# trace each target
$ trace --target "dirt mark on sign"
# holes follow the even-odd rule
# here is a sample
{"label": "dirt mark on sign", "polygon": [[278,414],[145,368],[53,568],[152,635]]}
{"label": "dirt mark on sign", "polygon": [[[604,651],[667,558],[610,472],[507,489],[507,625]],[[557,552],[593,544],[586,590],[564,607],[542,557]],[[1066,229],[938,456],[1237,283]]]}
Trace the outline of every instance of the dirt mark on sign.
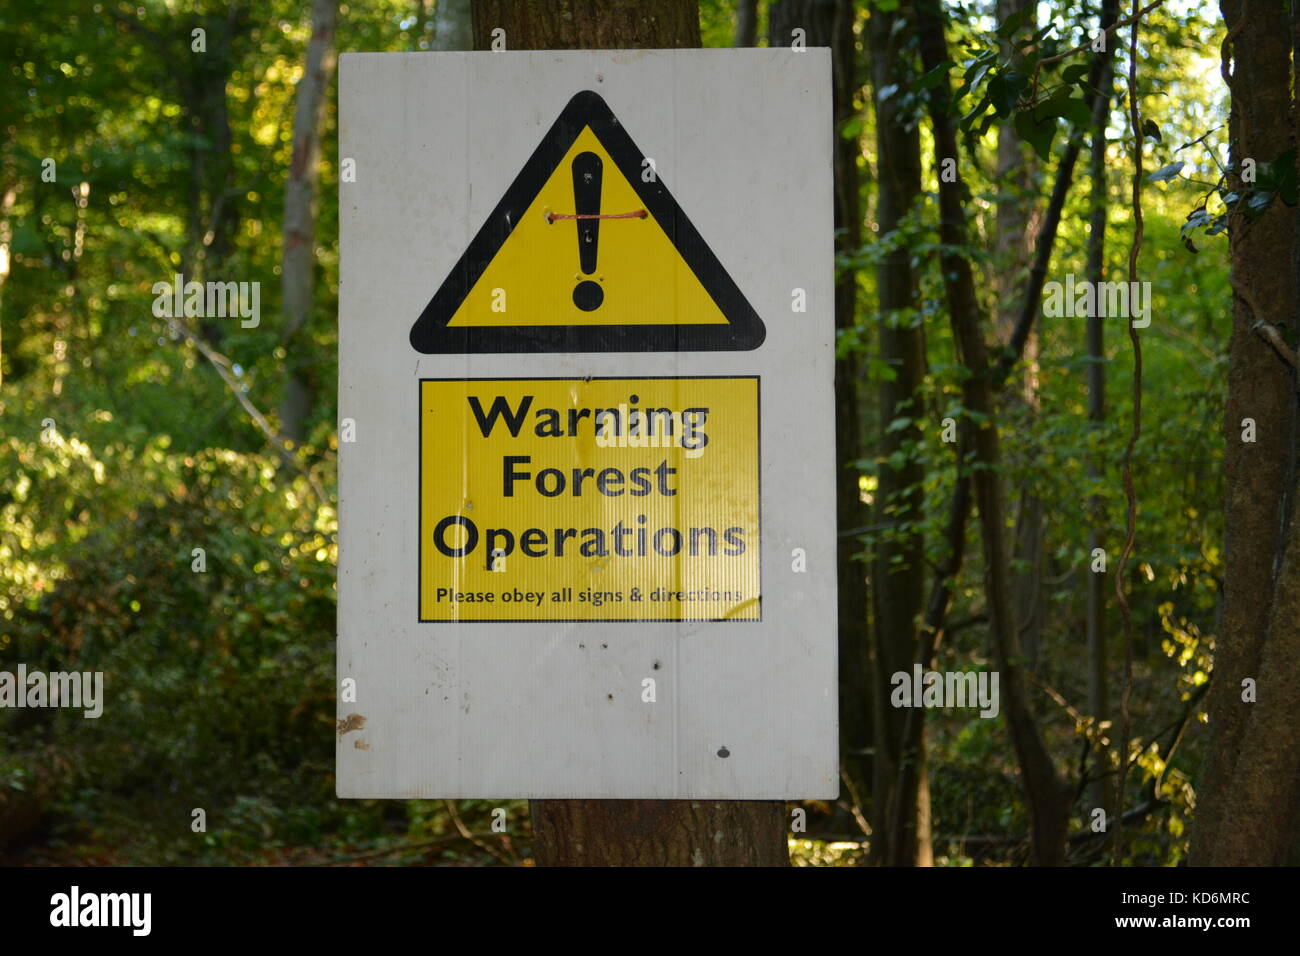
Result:
{"label": "dirt mark on sign", "polygon": [[364,728],[367,719],[361,715],[353,713],[344,718],[337,721],[337,732],[340,739],[347,733]]}

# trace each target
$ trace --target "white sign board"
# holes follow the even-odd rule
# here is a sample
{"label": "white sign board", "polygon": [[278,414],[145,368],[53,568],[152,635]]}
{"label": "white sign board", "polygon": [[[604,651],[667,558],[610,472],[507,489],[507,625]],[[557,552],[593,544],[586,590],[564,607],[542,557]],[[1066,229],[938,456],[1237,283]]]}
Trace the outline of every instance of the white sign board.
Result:
{"label": "white sign board", "polygon": [[780,50],[343,54],[340,65],[340,485],[337,790],[340,797],[775,799],[837,795],[833,253],[829,52]]}

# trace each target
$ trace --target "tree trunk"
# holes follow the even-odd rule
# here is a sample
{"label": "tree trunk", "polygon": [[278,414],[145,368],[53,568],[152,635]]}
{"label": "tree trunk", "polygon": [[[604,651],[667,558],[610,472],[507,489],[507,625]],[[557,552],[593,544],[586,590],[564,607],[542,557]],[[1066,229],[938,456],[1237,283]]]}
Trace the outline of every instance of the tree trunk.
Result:
{"label": "tree trunk", "polygon": [[[189,281],[225,280],[224,266],[232,251],[240,219],[238,200],[245,190],[236,188],[232,130],[226,91],[238,58],[234,49],[253,28],[248,10],[235,4],[225,15],[196,16],[189,20],[179,39],[183,45],[182,62],[188,66],[179,85],[186,123],[193,138],[190,148],[189,219],[181,270]],[[220,346],[226,332],[226,324],[208,317],[197,322],[200,335],[215,348]],[[205,29],[205,53],[191,53],[191,28]]]}
{"label": "tree trunk", "polygon": [[[998,126],[996,228],[993,280],[997,336],[1002,341],[1010,341],[1018,318],[1017,290],[1022,286],[1033,252],[1033,237],[1037,230],[1035,175],[1036,164],[1010,120]],[[1042,501],[1028,482],[1018,488],[1013,555],[1012,594],[1020,635],[1029,668],[1037,669],[1045,607],[1043,589],[1045,550]],[[1024,407],[1032,418],[1038,411],[1038,334],[1031,332],[1025,343],[1025,364],[1019,391],[1013,390],[1007,395],[1007,401]],[[1037,0],[997,0],[998,23],[1034,4]],[[1014,52],[1009,38],[1002,40],[1003,55],[1010,56]],[[1031,15],[1027,30],[1036,29],[1037,17]]]}
{"label": "tree trunk", "polygon": [[472,6],[474,47],[481,50],[490,50],[492,29],[505,29],[507,49],[663,49],[701,46],[697,0],[474,0]]}
{"label": "tree trunk", "polygon": [[432,49],[439,51],[461,51],[473,49],[472,13],[470,0],[437,0],[435,15],[435,34]]}
{"label": "tree trunk", "polygon": [[[968,373],[963,385],[964,406],[972,415],[972,482],[980,519],[989,625],[1001,679],[1003,709],[1019,766],[1030,820],[1034,862],[1039,865],[1062,865],[1064,861],[1068,800],[1031,708],[1021,671],[1021,654],[1009,589],[1009,557],[1006,544],[998,430],[995,419],[993,371],[981,328],[981,314],[969,261],[960,254],[967,241],[961,182],[945,183],[940,177],[939,190],[941,252],[939,256],[945,283],[950,321],[959,356]],[[914,9],[924,70],[931,73],[948,58],[942,13],[937,0],[915,0]],[[931,90],[927,98],[934,135],[936,171],[946,159],[959,159],[955,126],[949,109],[952,90],[945,82]]]}
{"label": "tree trunk", "polygon": [[427,27],[428,6],[433,0],[415,0],[415,21],[411,30],[411,52],[417,52],[422,49],[421,44],[424,40]]}
{"label": "tree trunk", "polygon": [[736,12],[736,25],[733,46],[738,47],[754,47],[757,43],[758,11],[758,0],[738,0]]}
{"label": "tree trunk", "polygon": [[[1091,571],[1094,549],[1104,547],[1102,533],[1106,525],[1104,502],[1100,496],[1092,496],[1089,502],[1089,524],[1086,547],[1088,566],[1086,616],[1088,675],[1088,712],[1099,724],[1109,719],[1106,640],[1106,574]],[[1108,216],[1106,158],[1106,135],[1113,82],[1113,41],[1107,43],[1105,52],[1097,54],[1100,62],[1098,89],[1101,95],[1094,100],[1090,162],[1091,195],[1090,226],[1087,247],[1086,278],[1096,289],[1104,279],[1105,237]],[[1103,318],[1095,311],[1086,318],[1087,390],[1088,417],[1092,428],[1100,428],[1105,423],[1105,359]],[[1091,808],[1105,807],[1108,817],[1116,803],[1109,777],[1100,777],[1091,784],[1088,791]],[[1118,0],[1103,0],[1100,23],[1107,26],[1118,18]],[[1090,480],[1099,481],[1103,474],[1102,463],[1091,458],[1087,467]],[[1093,773],[1110,768],[1104,748],[1100,764]]]}
{"label": "tree trunk", "polygon": [[[853,6],[848,0],[778,0],[769,7],[769,47],[789,47],[794,28],[804,29],[807,46],[828,46],[832,51],[833,78],[835,227],[838,253],[850,253],[861,245],[860,177],[857,166],[858,140],[837,135],[844,123],[855,116],[854,95],[860,84],[854,66],[858,62],[853,31]],[[870,667],[867,628],[867,566],[861,558],[859,538],[851,535],[840,537],[837,547],[840,765],[848,783],[841,802],[850,806],[854,794],[870,793],[875,771],[867,757],[872,740]],[[861,397],[857,383],[862,375],[858,354],[850,353],[836,360],[835,383],[837,487],[837,525],[841,530],[862,527],[867,523],[855,462],[864,457],[863,429],[859,412]],[[844,268],[836,278],[835,323],[837,331],[854,327],[858,275],[853,268]]]}
{"label": "tree trunk", "polygon": [[[5,175],[5,180],[15,184],[6,188],[0,200],[0,294],[2,296],[4,285],[10,273],[11,259],[12,228],[10,219],[19,188],[10,175],[11,170],[7,150],[3,167]],[[0,386],[3,386],[3,343],[0,339]]]}
{"label": "tree trunk", "polygon": [[312,349],[295,341],[312,315],[312,294],[316,286],[316,186],[320,164],[320,138],[325,119],[325,93],[334,74],[334,27],[339,13],[334,0],[317,0],[312,5],[312,38],[307,47],[307,61],[295,92],[294,115],[294,147],[285,184],[285,239],[281,263],[281,296],[285,322],[281,340],[285,349],[285,391],[279,411],[279,426],[284,437],[302,443],[305,422],[312,406],[312,385],[307,374]]}
{"label": "tree trunk", "polygon": [[286,353],[287,379],[280,415],[282,435],[296,443],[302,442],[306,419],[313,402],[313,388],[307,372],[311,357],[311,347],[295,341],[310,320],[315,282],[315,237],[320,138],[327,101],[326,95],[335,67],[336,0],[314,0],[312,11],[312,32],[307,51],[303,76],[297,84],[291,162],[286,186],[282,260],[282,305],[284,316],[282,343]]}
{"label": "tree trunk", "polygon": [[534,833],[534,858],[541,866],[788,866],[785,807],[780,801],[740,801],[622,800],[586,801],[539,800],[530,802]]}
{"label": "tree trunk", "polygon": [[[784,803],[777,801],[532,800],[530,806],[534,833],[533,858],[542,866],[589,865],[788,865]],[[474,0],[473,33],[476,49],[490,49],[493,29],[504,29],[507,49],[603,49],[699,47],[700,41],[697,0]]]}
{"label": "tree trunk", "polygon": [[[875,733],[872,854],[877,862],[893,865],[932,865],[928,783],[925,770],[924,711],[910,712],[890,706],[892,674],[910,671],[918,652],[918,628],[924,601],[924,540],[918,530],[884,530],[872,564]],[[893,369],[895,378],[880,382],[879,470],[874,524],[914,522],[918,528],[923,516],[922,467],[914,458],[898,469],[886,463],[893,453],[921,441],[921,386],[925,371],[923,329],[914,321],[916,282],[909,249],[903,245],[888,254],[876,269],[879,298],[878,334],[881,359]],[[920,131],[898,108],[898,94],[882,98],[879,92],[891,86],[903,89],[911,72],[907,49],[911,35],[898,11],[873,10],[868,27],[876,116],[877,220],[881,242],[899,227],[921,191]],[[891,423],[898,418],[912,419],[905,429],[891,429]],[[909,739],[906,731],[909,715],[916,724]]]}
{"label": "tree trunk", "polygon": [[[1198,866],[1278,863],[1294,839],[1300,752],[1295,744],[1300,714],[1294,675],[1300,671],[1300,545],[1291,516],[1296,464],[1296,375],[1252,327],[1261,321],[1294,329],[1297,311],[1296,212],[1275,201],[1250,225],[1236,206],[1230,220],[1231,281],[1234,292],[1225,429],[1225,568],[1223,617],[1208,700],[1210,746],[1199,787],[1191,859]],[[1221,7],[1232,41],[1230,136],[1236,170],[1245,158],[1270,163],[1295,143],[1291,81],[1292,27],[1285,4],[1246,4],[1241,0],[1222,0]],[[1243,701],[1243,680],[1257,683],[1258,703]],[[1243,420],[1256,422],[1256,442],[1242,442]],[[1233,189],[1247,188],[1235,173],[1229,177]]]}

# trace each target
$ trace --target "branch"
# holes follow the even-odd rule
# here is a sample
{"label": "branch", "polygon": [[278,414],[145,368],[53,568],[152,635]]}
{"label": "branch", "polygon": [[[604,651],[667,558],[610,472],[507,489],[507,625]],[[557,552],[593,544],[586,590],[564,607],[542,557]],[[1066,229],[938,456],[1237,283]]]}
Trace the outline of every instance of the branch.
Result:
{"label": "branch", "polygon": [[270,423],[251,401],[232,372],[230,360],[213,349],[181,324],[169,317],[163,317],[170,328],[191,343],[208,359],[248,414],[263,432],[285,461],[305,478],[318,504],[325,504],[328,499],[323,489],[312,475],[302,466]]}
{"label": "branch", "polygon": [[1173,727],[1171,736],[1162,758],[1162,768],[1151,782],[1151,795],[1153,799],[1159,799],[1159,790],[1164,778],[1165,771],[1171,763],[1174,754],[1182,741],[1187,725],[1194,715],[1202,697],[1207,693],[1211,685],[1211,679],[1198,686],[1188,698],[1184,711]]}
{"label": "branch", "polygon": [[[1059,164],[1052,194],[1035,242],[1036,252],[1018,317],[1009,341],[1002,353],[993,372],[993,386],[997,391],[1004,385],[1013,368],[1022,356],[1041,306],[1041,297],[1064,207],[1073,178],[1074,168],[1081,150],[1082,132],[1077,130],[1071,137]],[[1107,91],[1111,53],[1110,47],[1093,55],[1088,81],[1096,91],[1092,105],[1092,126],[1103,125],[1109,110],[1109,95]],[[1110,34],[1121,25],[1117,22],[1104,31]],[[1103,7],[1103,17],[1108,11]]]}
{"label": "branch", "polygon": [[[1061,61],[1090,48],[1096,38],[1091,38],[1083,44],[1059,54],[1039,60],[1035,69],[1034,85],[1037,86],[1038,73],[1044,65]],[[1165,0],[1154,0],[1148,5],[1126,19],[1116,22],[1102,31],[1105,35],[1110,35],[1123,27],[1132,25],[1147,13],[1162,5]]]}
{"label": "branch", "polygon": [[1030,271],[1020,312],[1012,334],[992,373],[992,385],[995,390],[1000,390],[1012,370],[1023,354],[1041,303],[1041,295],[1050,263],[1055,239],[1068,193],[1073,181],[1073,173],[1081,148],[1081,136],[1072,136],[1059,164],[1052,195],[1035,243],[1036,250],[1035,259]]}
{"label": "branch", "polygon": [[117,9],[109,9],[108,12],[111,17],[129,31],[147,38],[156,45],[162,46],[161,39],[158,33],[146,27],[137,18],[126,16]]}
{"label": "branch", "polygon": [[946,628],[946,634],[951,635],[967,628],[988,622],[988,618],[987,614],[976,614],[955,622],[948,624]]}
{"label": "branch", "polygon": [[507,865],[511,865],[511,861],[486,842],[474,836],[462,820],[454,801],[450,800],[442,800],[455,826],[462,837],[470,842],[499,861]]}
{"label": "branch", "polygon": [[1300,360],[1282,337],[1277,327],[1266,320],[1265,315],[1250,289],[1234,282],[1229,278],[1233,293],[1247,305],[1256,320],[1252,329],[1270,344],[1284,360],[1294,368],[1300,369]]}
{"label": "branch", "polygon": [[1276,326],[1270,324],[1260,319],[1251,328],[1268,342],[1286,362],[1294,368],[1300,368],[1300,363],[1295,352],[1286,344]]}
{"label": "branch", "polygon": [[1058,704],[1077,724],[1083,722],[1084,716],[1064,698],[1065,697],[1044,681],[1031,670],[1025,669],[1030,681],[1035,684]]}
{"label": "branch", "polygon": [[215,238],[220,219],[224,212],[224,208],[228,200],[244,195],[251,191],[251,187],[227,189],[219,193],[214,200],[210,217],[209,227],[202,241],[202,245],[206,248],[211,246]]}

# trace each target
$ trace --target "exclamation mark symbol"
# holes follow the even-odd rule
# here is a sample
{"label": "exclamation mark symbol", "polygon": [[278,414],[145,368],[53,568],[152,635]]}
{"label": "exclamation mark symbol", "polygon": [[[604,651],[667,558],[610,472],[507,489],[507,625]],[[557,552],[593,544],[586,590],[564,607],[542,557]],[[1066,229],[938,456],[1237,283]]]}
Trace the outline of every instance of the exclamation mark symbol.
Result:
{"label": "exclamation mark symbol", "polygon": [[[596,272],[599,235],[602,170],[602,162],[598,154],[588,151],[577,155],[572,163],[580,268],[583,275],[592,275]],[[589,279],[579,282],[573,293],[574,305],[586,312],[594,311],[603,303],[604,294],[601,285]]]}

